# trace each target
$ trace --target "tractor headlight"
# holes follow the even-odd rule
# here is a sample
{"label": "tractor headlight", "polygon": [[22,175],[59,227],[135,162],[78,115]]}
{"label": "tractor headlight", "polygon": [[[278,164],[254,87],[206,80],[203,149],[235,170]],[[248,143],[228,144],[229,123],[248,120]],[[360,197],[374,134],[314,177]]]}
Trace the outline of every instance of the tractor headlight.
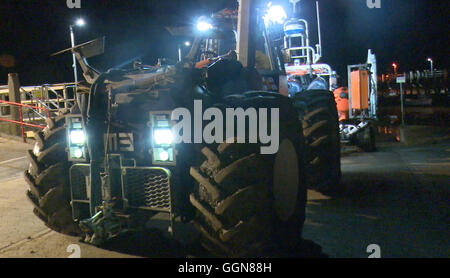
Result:
{"label": "tractor headlight", "polygon": [[87,159],[87,143],[88,139],[85,132],[83,125],[81,116],[76,115],[72,115],[67,117],[66,116],[67,134],[68,138],[67,142],[69,161],[80,162],[85,162]]}
{"label": "tractor headlight", "polygon": [[165,149],[161,148],[155,148],[154,151],[154,162],[159,163],[157,162],[162,163],[173,162],[173,148],[169,148]]}
{"label": "tractor headlight", "polygon": [[75,148],[77,149],[74,149],[73,153],[73,157],[77,159],[83,158],[84,154],[84,153],[83,149],[79,148]]}
{"label": "tractor headlight", "polygon": [[78,145],[84,145],[86,141],[86,137],[84,131],[82,130],[71,130],[70,133],[70,140],[71,144]]}
{"label": "tractor headlight", "polygon": [[163,151],[161,152],[160,152],[159,156],[162,162],[163,161],[167,161],[170,157],[168,152],[167,151]]}
{"label": "tractor headlight", "polygon": [[152,162],[155,164],[171,165],[175,165],[175,158],[176,154],[175,149],[175,138],[171,128],[172,125],[169,111],[165,111],[157,112],[150,112],[150,120],[149,124],[151,128],[151,135],[152,139],[151,143],[152,147],[150,151],[152,158]]}
{"label": "tractor headlight", "polygon": [[154,129],[154,133],[153,136],[155,145],[172,145],[173,141],[173,135],[171,129],[165,128],[161,128],[163,129]]}

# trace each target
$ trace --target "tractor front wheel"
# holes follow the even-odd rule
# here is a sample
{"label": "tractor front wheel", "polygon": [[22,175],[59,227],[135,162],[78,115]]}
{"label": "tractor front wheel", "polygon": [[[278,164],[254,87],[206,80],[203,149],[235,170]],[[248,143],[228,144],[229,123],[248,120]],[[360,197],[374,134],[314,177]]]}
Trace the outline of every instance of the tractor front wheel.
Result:
{"label": "tractor front wheel", "polygon": [[70,112],[64,111],[59,117],[47,120],[47,127],[42,131],[35,133],[36,143],[33,150],[29,150],[27,154],[30,161],[29,169],[25,173],[25,179],[29,186],[27,196],[34,206],[33,212],[51,229],[64,234],[73,235],[80,235],[80,231],[77,225],[72,219],[72,211],[69,202],[70,191],[68,170],[69,164],[65,150],[66,143],[65,114]]}
{"label": "tractor front wheel", "polygon": [[[201,148],[201,156],[206,157],[198,167],[191,167],[190,173],[196,183],[193,192],[190,196],[190,202],[196,210],[196,216],[192,222],[202,235],[202,244],[206,249],[219,256],[234,257],[247,257],[276,256],[284,252],[294,252],[300,249],[303,224],[305,219],[306,189],[304,185],[303,153],[304,147],[301,126],[292,108],[293,116],[287,115],[280,120],[279,149],[275,154],[268,155],[260,153],[260,144],[237,143],[234,137],[234,143],[211,144]],[[280,108],[281,112],[289,111],[288,106],[284,110]]]}

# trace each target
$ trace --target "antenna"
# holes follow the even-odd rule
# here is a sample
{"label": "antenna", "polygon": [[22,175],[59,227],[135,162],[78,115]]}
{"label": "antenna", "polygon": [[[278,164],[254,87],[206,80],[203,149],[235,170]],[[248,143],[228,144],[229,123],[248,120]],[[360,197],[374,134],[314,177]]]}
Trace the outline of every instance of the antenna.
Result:
{"label": "antenna", "polygon": [[298,2],[299,3],[301,0],[289,0],[289,2],[293,4],[293,14],[295,18],[297,11],[296,7]]}
{"label": "antenna", "polygon": [[318,56],[321,57],[322,55],[322,48],[321,33],[320,18],[319,7],[319,3],[320,2],[316,1],[317,18],[318,34],[318,38],[319,42],[318,47]]}

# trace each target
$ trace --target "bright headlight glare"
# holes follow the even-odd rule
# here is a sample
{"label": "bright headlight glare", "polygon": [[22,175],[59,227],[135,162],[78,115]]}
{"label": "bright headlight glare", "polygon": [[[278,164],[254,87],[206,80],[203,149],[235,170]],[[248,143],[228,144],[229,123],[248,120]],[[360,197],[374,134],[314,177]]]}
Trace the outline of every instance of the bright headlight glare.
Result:
{"label": "bright headlight glare", "polygon": [[83,130],[72,130],[70,133],[70,142],[73,144],[77,145],[81,145],[85,144],[86,138],[85,134]]}
{"label": "bright headlight glare", "polygon": [[83,157],[83,153],[82,149],[75,149],[74,152],[74,157],[78,159]]}
{"label": "bright headlight glare", "polygon": [[159,156],[161,161],[167,161],[169,158],[169,153],[167,151],[164,151],[160,152]]}
{"label": "bright headlight glare", "polygon": [[79,19],[76,21],[76,25],[80,27],[84,26],[86,23],[84,20],[85,19],[80,19],[82,18]]}
{"label": "bright headlight glare", "polygon": [[171,145],[173,142],[173,135],[171,130],[169,129],[155,129],[154,132],[154,141],[156,145]]}
{"label": "bright headlight glare", "polygon": [[204,19],[200,19],[197,23],[197,28],[198,30],[203,32],[206,31],[213,29],[213,27],[211,23]]}
{"label": "bright headlight glare", "polygon": [[271,6],[268,11],[267,16],[270,21],[280,24],[285,23],[283,22],[287,19],[287,15],[285,11],[282,6],[276,5],[272,6]]}

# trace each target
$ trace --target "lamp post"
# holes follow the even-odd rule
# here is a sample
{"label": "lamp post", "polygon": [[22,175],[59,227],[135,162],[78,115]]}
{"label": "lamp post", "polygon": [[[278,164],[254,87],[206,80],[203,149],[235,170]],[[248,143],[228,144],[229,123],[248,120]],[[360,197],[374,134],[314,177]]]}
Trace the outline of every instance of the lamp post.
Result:
{"label": "lamp post", "polygon": [[[71,24],[69,28],[70,28],[71,46],[73,49],[75,46],[75,41],[73,27],[76,26],[81,27],[85,25],[85,21],[84,20],[80,18],[74,23],[76,24]],[[73,64],[72,66],[74,70],[74,81],[76,85],[78,82],[77,66],[76,61],[76,56],[74,52],[73,53]]]}
{"label": "lamp post", "polygon": [[430,62],[431,72],[432,75],[433,73],[433,60],[430,58],[428,58],[427,61]]}

